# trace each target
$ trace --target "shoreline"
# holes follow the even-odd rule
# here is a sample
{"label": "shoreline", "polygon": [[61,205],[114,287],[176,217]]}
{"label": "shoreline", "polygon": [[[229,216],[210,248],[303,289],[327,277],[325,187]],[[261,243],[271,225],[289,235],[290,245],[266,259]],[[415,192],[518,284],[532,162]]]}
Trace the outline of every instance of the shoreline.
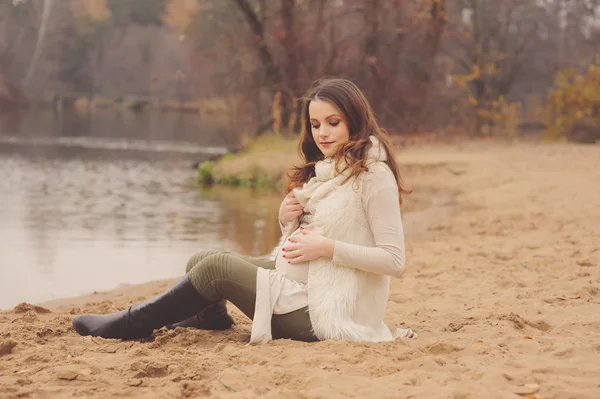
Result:
{"label": "shoreline", "polygon": [[[281,339],[262,346],[246,346],[252,324],[234,307],[230,307],[236,324],[231,331],[217,332],[182,329],[173,331],[157,330],[153,339],[134,343],[79,336],[69,327],[74,314],[112,312],[164,290],[171,280],[124,287],[105,293],[43,303],[51,312],[25,306],[0,314],[0,398],[26,397],[108,397],[117,395],[130,398],[176,396],[237,397],[395,397],[399,395],[429,398],[527,397],[531,399],[592,399],[598,396],[597,365],[600,360],[600,317],[597,312],[600,301],[600,188],[591,183],[600,180],[600,147],[552,143],[469,143],[425,146],[400,150],[403,161],[423,166],[407,174],[405,183],[433,190],[429,195],[444,199],[435,203],[438,214],[407,213],[407,268],[402,278],[392,280],[385,323],[391,327],[411,327],[420,338],[384,343],[319,342],[310,344]],[[450,209],[453,213],[439,220]]]}

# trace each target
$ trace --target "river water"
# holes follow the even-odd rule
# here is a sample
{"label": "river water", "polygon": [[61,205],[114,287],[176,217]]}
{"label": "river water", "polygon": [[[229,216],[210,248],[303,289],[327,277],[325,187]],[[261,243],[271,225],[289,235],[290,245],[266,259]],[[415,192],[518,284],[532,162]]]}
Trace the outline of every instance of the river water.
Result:
{"label": "river water", "polygon": [[197,116],[116,116],[114,112],[97,115],[58,114],[39,110],[11,116],[0,116],[0,309],[9,308],[24,300],[32,303],[111,289],[123,284],[133,284],[182,275],[188,258],[200,249],[230,250],[255,255],[267,253],[278,241],[277,207],[281,198],[279,194],[260,194],[251,190],[201,189],[196,185],[193,164],[212,154],[224,151],[223,142],[218,129],[199,124]]}

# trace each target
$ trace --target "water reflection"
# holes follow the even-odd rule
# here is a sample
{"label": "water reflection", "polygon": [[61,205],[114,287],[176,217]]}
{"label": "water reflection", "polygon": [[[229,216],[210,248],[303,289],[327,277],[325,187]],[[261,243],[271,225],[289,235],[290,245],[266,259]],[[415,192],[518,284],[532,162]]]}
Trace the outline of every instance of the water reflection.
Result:
{"label": "water reflection", "polygon": [[0,307],[13,306],[18,300],[37,301],[110,288],[122,283],[134,283],[176,276],[181,273],[189,256],[198,250],[210,248],[236,251],[254,255],[266,254],[276,243],[278,238],[277,210],[280,195],[260,196],[250,191],[236,192],[220,189],[200,190],[196,187],[188,161],[111,161],[76,159],[34,159],[17,155],[0,155],[0,191],[2,198],[0,234]]}
{"label": "water reflection", "polygon": [[239,189],[223,187],[216,187],[209,190],[200,190],[204,198],[218,201],[225,210],[217,226],[218,237],[223,240],[228,238],[233,240],[243,253],[266,254],[270,252],[277,243],[281,235],[278,219],[278,209],[284,195],[275,193],[268,194],[248,189]]}

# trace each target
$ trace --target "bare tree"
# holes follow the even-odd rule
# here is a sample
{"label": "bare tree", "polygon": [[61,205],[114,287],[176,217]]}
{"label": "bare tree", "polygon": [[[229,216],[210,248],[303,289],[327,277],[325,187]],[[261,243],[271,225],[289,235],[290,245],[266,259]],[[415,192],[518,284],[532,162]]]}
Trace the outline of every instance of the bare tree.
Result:
{"label": "bare tree", "polygon": [[23,86],[27,86],[29,83],[33,74],[38,63],[46,35],[48,24],[50,12],[52,5],[52,0],[42,0],[42,13],[33,54],[29,67],[25,76],[23,80]]}

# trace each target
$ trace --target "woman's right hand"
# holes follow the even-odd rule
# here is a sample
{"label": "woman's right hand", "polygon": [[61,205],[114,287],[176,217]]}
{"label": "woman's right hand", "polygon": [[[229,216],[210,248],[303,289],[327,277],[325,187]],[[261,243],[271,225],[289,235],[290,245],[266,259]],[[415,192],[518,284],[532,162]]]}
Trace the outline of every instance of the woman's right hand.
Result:
{"label": "woman's right hand", "polygon": [[281,224],[285,227],[288,223],[302,214],[304,209],[302,205],[298,201],[292,191],[285,198],[282,203],[279,210],[279,220]]}

